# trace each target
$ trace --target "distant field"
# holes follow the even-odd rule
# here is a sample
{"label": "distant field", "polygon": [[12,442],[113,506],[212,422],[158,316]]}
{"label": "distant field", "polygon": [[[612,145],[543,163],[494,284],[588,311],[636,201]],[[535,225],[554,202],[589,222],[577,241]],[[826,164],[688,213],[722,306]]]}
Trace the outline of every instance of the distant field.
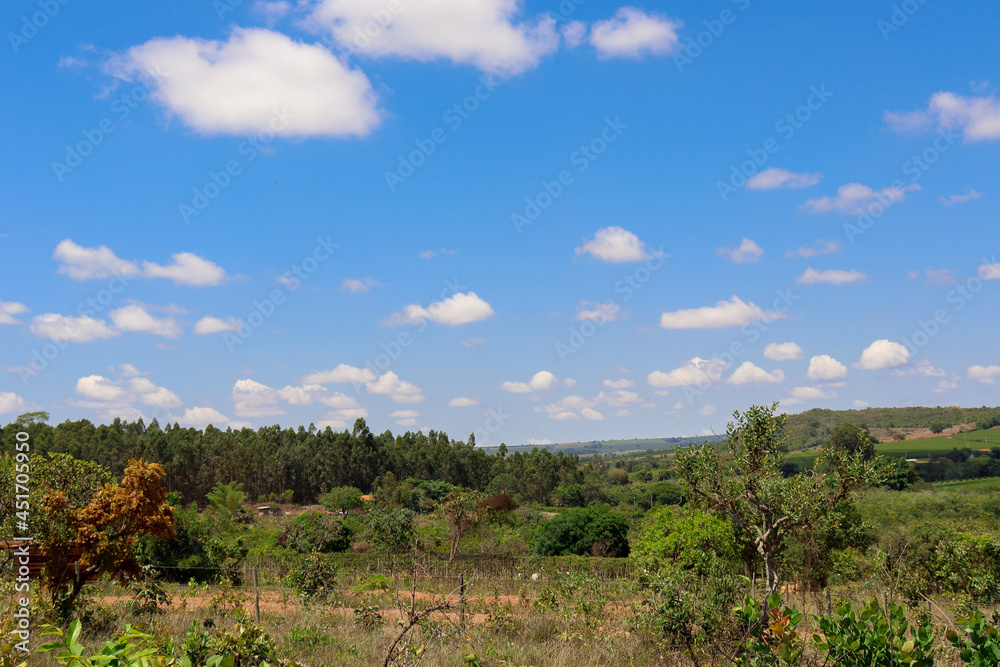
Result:
{"label": "distant field", "polygon": [[1000,491],[1000,477],[992,477],[988,478],[982,478],[965,480],[938,482],[931,485],[936,489],[945,489],[949,490],[958,489],[962,489],[978,491],[993,490]]}
{"label": "distant field", "polygon": [[893,441],[876,444],[876,450],[880,453],[888,455],[899,455],[904,454],[909,458],[924,458],[931,455],[950,451],[954,448],[988,449],[994,447],[1000,447],[1000,430],[993,429],[960,434],[949,437],[943,436],[903,441]]}

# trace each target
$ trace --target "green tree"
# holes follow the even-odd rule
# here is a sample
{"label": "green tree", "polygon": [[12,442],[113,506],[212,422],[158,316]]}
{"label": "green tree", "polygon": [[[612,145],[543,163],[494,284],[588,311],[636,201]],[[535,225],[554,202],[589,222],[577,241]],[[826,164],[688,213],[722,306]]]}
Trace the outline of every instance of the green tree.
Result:
{"label": "green tree", "polygon": [[440,511],[450,526],[450,546],[449,561],[453,561],[457,554],[459,545],[463,536],[475,528],[488,510],[482,503],[486,496],[478,492],[459,489],[454,491],[444,498],[440,506]]}
{"label": "green tree", "polygon": [[697,445],[676,455],[675,466],[691,500],[732,521],[764,560],[768,593],[774,592],[778,586],[776,559],[786,535],[792,531],[816,525],[833,506],[849,497],[863,485],[879,483],[884,478],[883,465],[879,457],[868,459],[863,441],[853,449],[827,446],[818,457],[814,474],[783,477],[780,471],[783,461],[780,448],[788,435],[782,431],[787,415],[775,416],[777,401],[769,407],[753,406],[743,413],[734,412],[734,421],[728,424],[725,445],[732,462],[728,470],[719,452],[710,444]]}
{"label": "green tree", "polygon": [[360,489],[350,486],[343,486],[332,489],[320,499],[320,503],[325,507],[330,510],[343,512],[346,517],[351,510],[361,507],[363,503]]}
{"label": "green tree", "polygon": [[244,483],[240,482],[232,482],[228,484],[218,483],[213,490],[206,494],[206,499],[213,508],[228,516],[233,516],[242,511],[247,498],[247,494],[243,492]]}
{"label": "green tree", "polygon": [[625,518],[603,507],[594,506],[583,508],[573,508],[561,513],[541,526],[535,536],[533,547],[536,554],[548,556],[575,555],[588,555],[624,557],[629,555],[628,532],[628,523]]}
{"label": "green tree", "polygon": [[697,510],[685,512],[677,508],[668,506],[659,508],[649,516],[648,523],[632,546],[630,557],[649,569],[654,571],[666,566],[689,570],[702,576],[718,574],[719,570],[737,559],[737,546],[731,522]]}
{"label": "green tree", "polygon": [[844,422],[838,425],[832,432],[826,445],[830,449],[840,449],[852,455],[857,452],[861,453],[864,460],[870,460],[876,456],[875,448],[870,440],[868,431],[851,423]]}

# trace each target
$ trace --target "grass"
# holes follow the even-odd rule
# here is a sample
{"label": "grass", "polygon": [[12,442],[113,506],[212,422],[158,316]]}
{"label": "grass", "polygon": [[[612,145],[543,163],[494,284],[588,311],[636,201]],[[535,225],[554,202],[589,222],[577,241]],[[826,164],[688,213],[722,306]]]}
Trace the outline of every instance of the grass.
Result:
{"label": "grass", "polygon": [[939,482],[933,484],[934,489],[945,489],[950,490],[961,489],[973,491],[1000,492],[1000,477],[991,477],[987,478],[982,478],[963,480]]}

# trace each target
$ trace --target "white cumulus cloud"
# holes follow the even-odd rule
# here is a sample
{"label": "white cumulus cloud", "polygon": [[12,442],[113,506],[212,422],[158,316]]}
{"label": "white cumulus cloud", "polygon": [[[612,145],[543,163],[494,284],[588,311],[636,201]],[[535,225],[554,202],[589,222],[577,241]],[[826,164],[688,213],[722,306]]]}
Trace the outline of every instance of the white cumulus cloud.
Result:
{"label": "white cumulus cloud", "polygon": [[776,369],[772,372],[768,372],[749,361],[745,361],[739,366],[727,380],[728,383],[739,385],[751,383],[774,383],[783,382],[785,378],[784,373],[781,369]]}
{"label": "white cumulus cloud", "polygon": [[785,342],[783,343],[770,343],[766,345],[763,353],[765,357],[774,361],[784,361],[801,359],[803,351],[801,347],[795,342]]}
{"label": "white cumulus cloud", "polygon": [[718,358],[704,359],[695,357],[679,367],[668,372],[657,370],[650,373],[647,377],[647,381],[651,386],[659,388],[710,384],[721,380],[724,371],[728,370],[731,364]]}
{"label": "white cumulus cloud", "polygon": [[841,248],[840,243],[836,241],[817,239],[813,246],[800,246],[796,249],[787,251],[785,257],[791,258],[796,257],[808,258],[816,256],[832,254],[838,252]]}
{"label": "white cumulus cloud", "polygon": [[466,397],[457,397],[452,399],[448,402],[449,407],[468,407],[477,405],[480,403],[477,399]]}
{"label": "white cumulus cloud", "polygon": [[235,403],[235,413],[241,417],[261,417],[281,415],[286,413],[279,405],[279,394],[275,389],[251,379],[240,379],[235,382],[232,392],[232,398]]}
{"label": "white cumulus cloud", "polygon": [[647,250],[644,243],[633,233],[618,226],[611,226],[599,230],[595,233],[595,237],[574,250],[577,255],[589,254],[608,263],[618,263],[644,261],[652,256]]}
{"label": "white cumulus cloud", "polygon": [[20,321],[13,316],[28,312],[28,308],[23,304],[16,302],[4,302],[0,301],[0,325],[9,324],[19,324]]}
{"label": "white cumulus cloud", "polygon": [[848,270],[817,270],[810,267],[805,270],[802,275],[797,277],[796,281],[801,284],[823,284],[843,285],[866,281],[866,274],[854,269]]}
{"label": "white cumulus cloud", "polygon": [[548,371],[543,370],[536,373],[532,377],[528,382],[517,382],[507,381],[502,383],[501,390],[512,393],[529,393],[535,391],[549,390],[557,386],[558,381],[555,375]]}
{"label": "white cumulus cloud", "polygon": [[330,370],[320,371],[316,371],[305,376],[300,380],[304,384],[328,384],[332,383],[341,384],[359,384],[374,381],[376,377],[373,371],[352,366],[345,364],[341,364]]}
{"label": "white cumulus cloud", "polygon": [[681,22],[661,15],[651,14],[634,7],[620,7],[611,19],[595,22],[591,29],[590,42],[602,58],[638,58],[645,55],[668,55],[679,49],[680,43],[677,31],[682,26]]}
{"label": "white cumulus cloud", "polygon": [[824,176],[820,173],[795,173],[784,169],[771,167],[755,174],[748,179],[745,185],[746,189],[765,190],[784,188],[789,189],[797,189],[816,185]]}
{"label": "white cumulus cloud", "polygon": [[60,262],[58,272],[66,275],[75,280],[83,280],[107,278],[114,276],[136,276],[142,272],[134,262],[118,258],[107,246],[102,245],[98,247],[90,248],[83,247],[66,238],[58,244],[53,254],[53,258]]}
{"label": "white cumulus cloud", "polygon": [[195,325],[194,330],[196,334],[206,335],[227,332],[237,332],[241,330],[242,326],[238,320],[232,316],[228,316],[224,319],[206,315],[199,320]]}
{"label": "white cumulus cloud", "polygon": [[780,399],[779,403],[784,406],[789,406],[807,402],[813,402],[825,399],[836,398],[837,396],[834,392],[815,387],[801,386],[803,387],[795,387],[789,397]]}
{"label": "white cumulus cloud", "polygon": [[195,407],[186,409],[183,415],[176,419],[179,424],[194,427],[204,427],[209,424],[216,425],[225,424],[231,421],[215,409],[210,407]]}
{"label": "white cumulus cloud", "polygon": [[30,327],[31,332],[37,336],[57,341],[66,341],[80,343],[117,336],[120,333],[110,326],[104,320],[83,316],[74,317],[51,313],[47,313],[33,318]]}
{"label": "white cumulus cloud", "polygon": [[810,361],[807,373],[807,377],[814,382],[836,382],[842,380],[847,377],[848,371],[846,366],[831,356],[826,354],[822,355],[813,356]]}
{"label": "white cumulus cloud", "polygon": [[739,246],[732,248],[726,248],[722,247],[717,249],[717,254],[727,257],[732,261],[736,263],[750,263],[759,261],[760,257],[764,254],[764,250],[754,241],[747,238],[743,238]]}
{"label": "white cumulus cloud", "polygon": [[389,326],[409,323],[416,324],[429,320],[435,323],[450,326],[457,326],[484,320],[496,315],[490,304],[473,292],[467,293],[457,293],[440,301],[432,303],[426,308],[419,304],[412,304],[405,306],[403,312],[393,314],[386,322]]}
{"label": "white cumulus cloud", "polygon": [[973,365],[968,368],[968,377],[984,384],[994,384],[1000,376],[1000,366],[996,365],[985,366],[979,365]]}
{"label": "white cumulus cloud", "polygon": [[369,80],[360,70],[350,68],[322,45],[299,43],[280,33],[258,28],[235,28],[227,40],[203,40],[180,36],[153,39],[111,59],[107,68],[118,77],[131,81],[144,75],[155,80],[155,89],[150,96],[189,127],[203,134],[246,134],[271,131],[280,136],[365,136],[381,122],[376,97]]}
{"label": "white cumulus cloud", "polygon": [[375,380],[366,384],[367,391],[372,394],[388,395],[394,402],[406,404],[419,403],[425,400],[417,386],[409,382],[403,381],[392,371],[388,371]]}
{"label": "white cumulus cloud", "polygon": [[3,414],[13,412],[19,412],[25,409],[26,404],[23,398],[18,394],[11,392],[0,392],[0,414]]}
{"label": "white cumulus cloud", "polygon": [[171,338],[176,338],[180,336],[181,332],[180,326],[173,317],[161,318],[156,318],[140,305],[133,304],[111,311],[109,315],[116,326],[122,331],[144,333]]}
{"label": "white cumulus cloud", "polygon": [[858,368],[868,370],[876,370],[892,368],[903,365],[909,362],[910,354],[906,347],[901,344],[885,339],[875,341],[864,350],[859,361],[854,366]]}
{"label": "white cumulus cloud", "polygon": [[827,196],[807,200],[800,208],[805,211],[815,214],[834,212],[847,215],[858,215],[871,207],[881,207],[885,208],[904,200],[907,192],[922,189],[920,185],[915,183],[902,187],[886,187],[877,191],[868,186],[858,183],[849,183],[839,187],[837,195],[833,197]]}
{"label": "white cumulus cloud", "polygon": [[744,302],[738,296],[734,296],[728,301],[720,301],[714,306],[709,306],[691,309],[683,309],[671,312],[665,312],[661,315],[660,326],[665,329],[681,329],[722,328],[740,326],[756,321],[768,321],[785,318],[785,314],[774,312],[766,312],[758,306],[752,302]]}
{"label": "white cumulus cloud", "polygon": [[993,96],[963,96],[955,93],[942,91],[932,95],[925,109],[912,112],[885,112],[886,123],[892,130],[901,133],[925,132],[936,128],[961,130],[965,142],[971,143],[980,141],[1000,139],[1000,100]]}

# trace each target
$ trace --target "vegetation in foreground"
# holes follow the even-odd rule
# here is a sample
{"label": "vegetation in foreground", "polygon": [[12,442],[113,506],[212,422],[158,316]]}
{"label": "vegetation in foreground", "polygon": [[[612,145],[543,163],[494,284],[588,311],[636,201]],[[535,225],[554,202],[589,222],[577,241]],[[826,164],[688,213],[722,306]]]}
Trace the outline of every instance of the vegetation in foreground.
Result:
{"label": "vegetation in foreground", "polygon": [[[119,472],[54,450],[54,437],[32,454],[32,530],[47,561],[33,585],[30,664],[324,665],[419,664],[542,665],[589,664],[1000,665],[994,607],[1000,600],[1000,490],[988,485],[975,489],[927,484],[914,466],[879,457],[864,428],[837,428],[809,473],[789,469],[782,450],[787,428],[771,406],[735,414],[724,449],[706,444],[677,454],[588,459],[547,454],[524,455],[511,467],[504,454],[481,455],[462,442],[434,448],[429,437],[420,443],[435,464],[488,472],[469,485],[407,475],[407,466],[432,465],[407,449],[419,436],[397,442],[383,434],[370,487],[342,483],[350,468],[320,485],[313,505],[292,505],[285,489],[252,494],[272,482],[249,478],[217,480],[202,496],[185,499],[161,464],[133,460]],[[12,437],[18,428],[53,434],[43,421],[28,417],[4,430],[3,488],[11,488],[16,458]],[[0,665],[8,667],[27,659],[5,640]],[[368,439],[363,422],[333,440],[356,443]],[[134,436],[133,444],[170,442],[158,428]],[[4,562],[2,601],[13,601],[10,559]],[[285,508],[282,516],[259,516],[250,500]],[[14,508],[3,504],[4,540],[14,534]],[[541,480],[509,480],[530,461]],[[42,618],[53,624],[42,637]],[[541,482],[551,487],[539,501]]]}

